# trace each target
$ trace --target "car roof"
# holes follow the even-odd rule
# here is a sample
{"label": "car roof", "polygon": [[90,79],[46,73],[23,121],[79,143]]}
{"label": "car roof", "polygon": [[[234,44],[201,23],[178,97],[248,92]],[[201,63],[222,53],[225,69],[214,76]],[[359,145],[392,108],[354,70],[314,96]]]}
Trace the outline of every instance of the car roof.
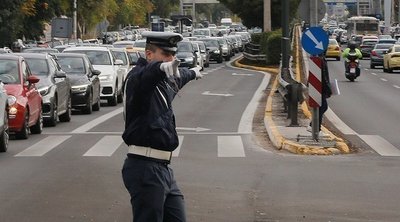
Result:
{"label": "car roof", "polygon": [[14,60],[18,60],[22,58],[22,57],[17,54],[13,53],[10,53],[6,54],[0,54],[0,59],[5,59]]}
{"label": "car roof", "polygon": [[47,53],[28,53],[30,52],[26,53],[22,52],[23,53],[14,53],[21,56],[25,58],[36,58],[45,59],[51,57],[51,55]]}
{"label": "car roof", "polygon": [[78,47],[71,47],[67,48],[64,50],[65,52],[70,51],[80,51],[84,50],[93,51],[108,51],[110,50],[106,47],[97,46],[91,47],[82,47],[76,46]]}
{"label": "car roof", "polygon": [[68,53],[59,53],[53,54],[57,57],[87,57],[87,55],[86,54],[78,53],[70,53],[66,52]]}

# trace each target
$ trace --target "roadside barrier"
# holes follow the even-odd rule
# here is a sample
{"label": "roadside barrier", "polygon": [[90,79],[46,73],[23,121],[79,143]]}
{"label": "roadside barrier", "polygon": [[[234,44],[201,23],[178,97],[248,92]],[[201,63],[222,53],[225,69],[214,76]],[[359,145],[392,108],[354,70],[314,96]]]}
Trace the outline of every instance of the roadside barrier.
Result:
{"label": "roadside barrier", "polygon": [[246,59],[253,61],[265,61],[266,59],[266,55],[264,54],[260,54],[260,45],[258,44],[249,43],[245,45],[245,48],[243,54]]}

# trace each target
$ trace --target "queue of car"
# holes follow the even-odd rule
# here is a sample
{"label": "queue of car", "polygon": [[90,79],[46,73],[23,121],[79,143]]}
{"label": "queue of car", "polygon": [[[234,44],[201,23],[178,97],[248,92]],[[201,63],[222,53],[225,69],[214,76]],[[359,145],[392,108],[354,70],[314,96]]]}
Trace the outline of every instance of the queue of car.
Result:
{"label": "queue of car", "polygon": [[[9,48],[2,48],[0,54],[0,152],[5,152],[8,147],[10,135],[17,139],[27,139],[30,134],[40,134],[44,127],[54,127],[59,122],[69,122],[72,117],[72,111],[77,110],[84,114],[90,114],[94,111],[100,110],[101,100],[107,100],[108,106],[115,106],[123,101],[123,84],[129,72],[136,64],[140,57],[145,58],[145,39],[138,39],[138,35],[133,39],[127,39],[120,41],[114,41],[112,45],[99,43],[95,38],[81,41],[77,44],[59,44],[52,47],[33,47],[27,48],[15,54]],[[183,41],[179,42],[176,57],[181,60],[180,66],[192,68],[198,66],[203,70],[208,67],[212,61],[222,63],[224,59],[228,61],[237,53],[243,51],[245,44],[249,42],[251,36],[246,32],[237,32],[228,34],[228,30],[220,36],[213,36],[212,31],[205,29],[198,30],[194,29],[192,37],[185,37]],[[118,37],[118,32],[113,32],[108,34]]]}

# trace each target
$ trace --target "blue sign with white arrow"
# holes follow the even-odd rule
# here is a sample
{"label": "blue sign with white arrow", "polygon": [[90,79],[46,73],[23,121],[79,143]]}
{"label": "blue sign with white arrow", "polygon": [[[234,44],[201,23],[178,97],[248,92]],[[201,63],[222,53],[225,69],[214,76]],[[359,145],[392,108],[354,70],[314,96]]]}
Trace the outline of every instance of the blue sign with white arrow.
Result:
{"label": "blue sign with white arrow", "polygon": [[328,34],[322,28],[318,27],[311,27],[308,29],[303,33],[301,42],[303,47],[305,51],[312,55],[318,55],[322,53],[327,49],[329,41]]}

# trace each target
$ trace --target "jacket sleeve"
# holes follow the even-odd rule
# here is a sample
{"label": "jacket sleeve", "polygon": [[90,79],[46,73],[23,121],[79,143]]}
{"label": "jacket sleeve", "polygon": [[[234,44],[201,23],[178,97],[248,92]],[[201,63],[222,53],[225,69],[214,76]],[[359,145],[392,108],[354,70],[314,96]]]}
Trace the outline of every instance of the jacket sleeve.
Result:
{"label": "jacket sleeve", "polygon": [[348,54],[349,54],[349,50],[351,49],[347,48],[343,51],[342,56],[343,58],[347,58]]}
{"label": "jacket sleeve", "polygon": [[361,51],[358,49],[356,49],[356,53],[358,58],[361,59],[363,57]]}
{"label": "jacket sleeve", "polygon": [[187,84],[190,81],[194,79],[195,79],[196,75],[194,71],[190,70],[187,68],[180,68],[179,70],[180,74],[180,78],[175,77],[175,80],[177,84],[179,89],[183,88],[183,86]]}

